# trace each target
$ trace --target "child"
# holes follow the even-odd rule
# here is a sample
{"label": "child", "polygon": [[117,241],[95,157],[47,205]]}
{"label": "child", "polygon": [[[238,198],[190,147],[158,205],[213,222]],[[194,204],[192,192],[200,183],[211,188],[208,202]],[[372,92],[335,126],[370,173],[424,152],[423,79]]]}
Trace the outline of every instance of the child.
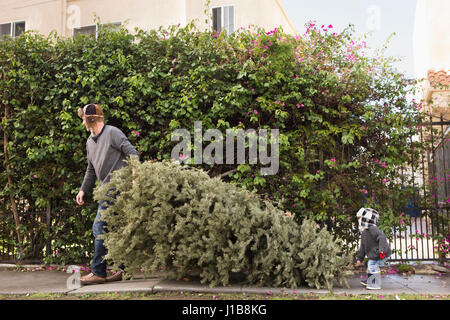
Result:
{"label": "child", "polygon": [[365,285],[367,289],[374,290],[381,289],[381,281],[380,266],[384,266],[385,259],[391,255],[391,251],[385,235],[377,226],[379,218],[378,212],[370,208],[361,208],[357,213],[358,223],[361,236],[360,248],[356,257],[357,259],[357,266],[360,266],[365,256],[369,258],[367,271],[368,279],[361,281],[361,284]]}

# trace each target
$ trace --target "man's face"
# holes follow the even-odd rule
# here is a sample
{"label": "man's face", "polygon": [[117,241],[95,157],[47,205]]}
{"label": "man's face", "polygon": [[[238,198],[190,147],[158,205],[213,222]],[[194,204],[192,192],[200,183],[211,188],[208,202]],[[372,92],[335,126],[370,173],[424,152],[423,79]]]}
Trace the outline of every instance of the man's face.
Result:
{"label": "man's face", "polygon": [[83,119],[83,122],[82,123],[84,127],[85,127],[87,131],[90,131],[87,124],[86,119],[85,117],[81,118]]}

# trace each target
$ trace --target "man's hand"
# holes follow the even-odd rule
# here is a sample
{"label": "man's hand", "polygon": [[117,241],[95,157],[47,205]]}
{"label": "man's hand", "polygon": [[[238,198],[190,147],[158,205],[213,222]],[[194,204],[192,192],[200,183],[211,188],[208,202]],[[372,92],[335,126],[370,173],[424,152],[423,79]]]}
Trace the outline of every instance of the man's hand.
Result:
{"label": "man's hand", "polygon": [[76,197],[76,201],[79,205],[83,205],[84,203],[84,198],[83,200],[85,193],[85,192],[81,190],[81,192],[80,190]]}

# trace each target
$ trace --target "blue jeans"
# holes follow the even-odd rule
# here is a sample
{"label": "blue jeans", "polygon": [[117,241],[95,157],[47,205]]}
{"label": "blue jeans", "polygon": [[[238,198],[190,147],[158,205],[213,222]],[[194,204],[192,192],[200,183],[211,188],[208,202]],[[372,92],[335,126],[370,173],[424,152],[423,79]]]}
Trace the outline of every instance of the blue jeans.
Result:
{"label": "blue jeans", "polygon": [[[103,221],[101,219],[101,212],[106,209],[113,204],[112,200],[101,200],[98,207],[97,214],[92,227],[94,238],[94,254],[92,264],[92,273],[98,276],[102,277],[106,277],[106,262],[103,257],[107,254],[107,250],[104,244],[104,239],[99,239],[99,235],[107,232],[106,226],[108,225]],[[110,195],[109,192],[116,189],[110,189],[106,194],[107,197],[115,199],[116,195]],[[123,265],[120,266],[120,268],[123,269]]]}
{"label": "blue jeans", "polygon": [[386,261],[386,257],[385,259],[379,260],[368,260],[368,264],[367,273],[372,274],[380,273],[380,267],[384,266],[384,265]]}

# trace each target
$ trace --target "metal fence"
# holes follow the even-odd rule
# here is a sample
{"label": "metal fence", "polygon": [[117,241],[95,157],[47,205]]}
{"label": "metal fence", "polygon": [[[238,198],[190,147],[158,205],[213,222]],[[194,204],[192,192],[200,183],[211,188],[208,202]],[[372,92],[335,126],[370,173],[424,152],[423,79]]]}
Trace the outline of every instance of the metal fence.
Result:
{"label": "metal fence", "polygon": [[[392,227],[393,238],[391,243],[394,253],[390,260],[397,261],[412,261],[439,260],[438,241],[433,239],[438,235],[450,234],[449,222],[450,196],[450,173],[449,169],[450,157],[450,121],[441,117],[430,116],[429,122],[423,125],[428,127],[427,135],[422,128],[418,138],[423,142],[427,138],[431,144],[426,153],[422,155],[417,168],[412,167],[406,170],[413,182],[415,191],[408,202],[408,206],[405,210],[406,225]],[[426,203],[422,200],[431,197],[433,203]]]}
{"label": "metal fence", "polygon": [[437,210],[423,210],[416,216],[409,216],[406,226],[393,228],[393,237],[390,243],[393,253],[389,260],[396,261],[417,261],[438,260],[440,259],[437,247],[437,240],[432,240],[437,233],[436,226],[440,224],[437,220],[439,216]]}
{"label": "metal fence", "polygon": [[14,262],[22,259],[22,257],[27,256],[27,262],[42,262],[45,255],[50,253],[51,251],[50,245],[51,241],[50,237],[45,236],[50,234],[50,208],[46,211],[23,211],[19,212],[19,217],[23,232],[21,232],[23,237],[24,251],[20,251],[17,245],[16,230],[15,223],[12,215],[3,217],[0,222],[0,261],[5,262]]}

